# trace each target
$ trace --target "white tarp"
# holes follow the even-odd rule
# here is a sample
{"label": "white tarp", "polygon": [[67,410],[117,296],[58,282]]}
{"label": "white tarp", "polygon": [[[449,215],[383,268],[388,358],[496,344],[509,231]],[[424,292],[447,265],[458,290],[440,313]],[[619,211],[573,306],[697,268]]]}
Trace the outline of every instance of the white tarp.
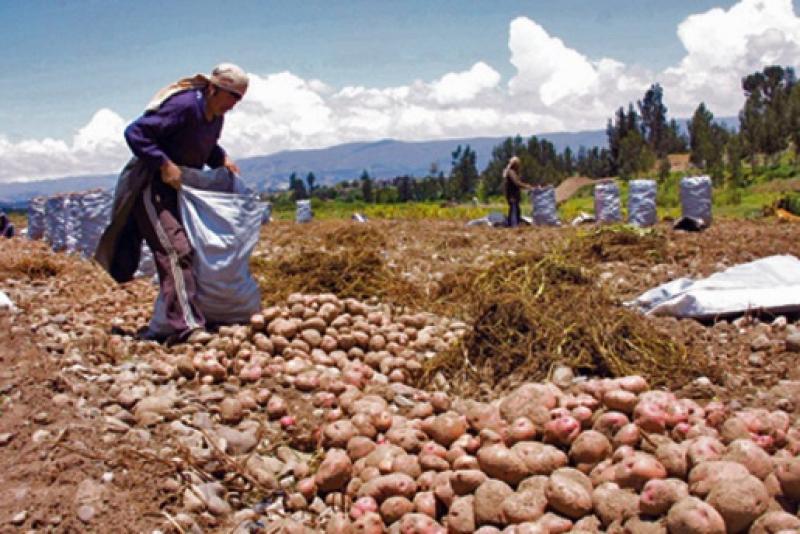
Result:
{"label": "white tarp", "polygon": [[[211,171],[186,173],[182,174],[183,186],[179,194],[179,203],[182,220],[188,237],[194,251],[193,270],[198,286],[197,303],[209,324],[224,324],[246,322],[261,308],[259,287],[249,271],[249,259],[258,241],[263,210],[263,206],[255,193],[251,192],[241,180],[223,169],[216,169]],[[163,301],[159,295],[150,325],[151,331],[158,334],[172,334],[165,318]],[[193,187],[196,183],[212,190],[205,190]]]}
{"label": "white tarp", "polygon": [[766,312],[780,314],[800,311],[800,259],[790,255],[776,255],[732,267],[701,280],[686,278],[677,279],[647,291],[629,304],[648,314],[689,318],[706,319],[752,312]]}

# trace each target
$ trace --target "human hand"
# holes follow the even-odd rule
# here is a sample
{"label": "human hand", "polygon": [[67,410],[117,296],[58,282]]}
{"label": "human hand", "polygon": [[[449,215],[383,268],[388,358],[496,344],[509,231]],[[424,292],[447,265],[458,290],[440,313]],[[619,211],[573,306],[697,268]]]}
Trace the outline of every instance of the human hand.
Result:
{"label": "human hand", "polygon": [[181,173],[180,168],[171,161],[168,160],[161,165],[161,177],[163,182],[177,190],[181,188],[182,183],[181,178]]}
{"label": "human hand", "polygon": [[238,176],[240,173],[240,169],[237,164],[226,155],[224,161],[223,166],[227,169],[233,174]]}

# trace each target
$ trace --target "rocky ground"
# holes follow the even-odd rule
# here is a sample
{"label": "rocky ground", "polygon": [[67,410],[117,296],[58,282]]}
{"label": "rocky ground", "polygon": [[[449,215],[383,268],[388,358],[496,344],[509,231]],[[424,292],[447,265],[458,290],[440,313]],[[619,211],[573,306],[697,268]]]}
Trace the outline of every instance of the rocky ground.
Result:
{"label": "rocky ground", "polygon": [[[686,470],[704,460],[721,460],[736,439],[750,439],[770,455],[775,466],[797,454],[796,416],[800,403],[800,326],[795,317],[747,318],[711,325],[663,319],[684,342],[705,350],[716,369],[673,392],[678,396],[656,401],[662,411],[672,404],[686,406],[686,415],[652,427],[635,412],[638,402],[652,402],[643,385],[586,380],[563,369],[549,388],[498,393],[497,402],[476,407],[447,393],[447,383],[435,383],[436,393],[417,390],[408,385],[426,359],[455,342],[469,327],[469,319],[436,307],[398,308],[377,300],[342,299],[329,294],[264,295],[265,310],[248,325],[221,329],[209,343],[168,348],[130,337],[148,319],[156,290],[147,279],[117,287],[93,265],[20,240],[0,241],[0,258],[13,258],[0,267],[0,285],[20,310],[0,313],[0,465],[5,479],[0,491],[0,532],[210,532],[345,531],[343,513],[350,517],[357,532],[375,532],[408,515],[407,532],[436,532],[440,523],[457,532],[531,523],[531,532],[614,531],[639,513],[609,513],[596,506],[578,512],[551,490],[539,511],[491,516],[476,493],[487,477],[502,496],[521,495],[523,478],[546,474],[529,466],[499,467],[481,457],[480,450],[546,440],[556,460],[548,475],[557,468],[580,470],[595,492],[609,481],[641,500],[643,481],[621,475],[604,478],[596,469],[612,452],[578,463],[572,449],[578,433],[548,424],[550,419],[589,433],[603,413],[618,412],[649,434],[665,435],[687,449],[701,437],[713,439],[681,469],[664,474],[688,481]],[[602,279],[622,301],[673,277],[707,275],[722,268],[775,253],[800,254],[797,226],[761,222],[722,222],[699,234],[669,234],[665,256],[655,260],[632,257],[599,261]],[[436,284],[451,270],[523,250],[532,242],[556,241],[572,230],[470,230],[448,222],[374,222],[389,237],[382,253],[388,265],[408,280],[434,294]],[[266,227],[257,255],[268,258],[321,244],[321,237],[342,223],[315,222],[301,227],[286,223]],[[795,496],[766,472],[759,473],[770,499],[757,513],[781,509],[797,513]],[[657,456],[639,436],[627,443],[616,439],[616,429],[599,429],[615,452],[624,445]],[[391,489],[363,489],[390,472],[411,477],[414,485],[393,484]],[[434,481],[435,473],[481,472],[454,490],[451,479]],[[549,407],[544,414],[506,406],[516,397]],[[668,528],[665,513],[644,517],[655,528]],[[728,419],[748,422],[738,433],[723,427]],[[535,426],[513,437],[520,416]],[[723,417],[712,419],[716,408],[697,412],[714,400]],[[750,424],[753,413],[770,423]],[[720,504],[716,509],[730,523],[730,516]],[[624,463],[623,453],[605,468]]]}

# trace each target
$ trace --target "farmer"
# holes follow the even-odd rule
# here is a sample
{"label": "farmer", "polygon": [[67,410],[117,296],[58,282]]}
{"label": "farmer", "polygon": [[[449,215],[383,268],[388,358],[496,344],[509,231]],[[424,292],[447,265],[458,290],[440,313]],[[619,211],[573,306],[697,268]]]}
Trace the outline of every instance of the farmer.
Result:
{"label": "farmer", "polygon": [[15,231],[15,227],[10,221],[5,213],[0,209],[0,237],[10,238],[14,237]]}
{"label": "farmer", "polygon": [[519,157],[513,156],[509,161],[503,172],[503,181],[504,191],[508,206],[507,227],[517,227],[520,222],[520,211],[521,189],[532,190],[531,186],[522,181],[521,176],[521,161]]}
{"label": "farmer", "polygon": [[[146,241],[154,256],[166,312],[166,319],[174,333],[166,340],[169,344],[183,342],[207,342],[211,337],[205,330],[205,318],[196,304],[197,285],[191,269],[192,250],[182,223],[178,207],[178,191],[181,187],[181,166],[201,169],[206,165],[213,168],[224,167],[238,175],[239,169],[218,143],[223,125],[223,116],[243,98],[248,86],[248,76],[241,68],[233,64],[223,63],[214,68],[209,77],[201,74],[179,81],[159,91],[148,105],[144,114],[126,127],[125,138],[134,156],[122,171],[116,188],[111,222],[99,242],[95,257],[117,282],[121,283],[131,280],[138,266],[142,239]],[[165,341],[149,331],[140,332],[140,338]]]}

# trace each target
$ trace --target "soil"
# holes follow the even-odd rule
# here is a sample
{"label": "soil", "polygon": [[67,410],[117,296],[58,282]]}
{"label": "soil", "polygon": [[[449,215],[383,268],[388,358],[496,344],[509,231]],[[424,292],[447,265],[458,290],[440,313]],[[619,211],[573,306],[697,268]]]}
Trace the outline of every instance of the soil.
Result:
{"label": "soil", "polygon": [[[161,429],[120,434],[109,433],[105,419],[109,390],[101,377],[107,364],[124,362],[108,339],[102,347],[94,347],[82,361],[71,359],[71,347],[52,341],[42,320],[44,316],[68,330],[84,323],[93,325],[107,334],[115,328],[133,332],[146,323],[155,295],[155,287],[143,279],[118,288],[105,279],[100,269],[70,257],[57,272],[15,272],[8,264],[0,266],[0,286],[23,311],[16,316],[0,310],[0,473],[0,532],[21,532],[27,529],[46,532],[177,532],[172,519],[179,510],[180,483],[173,460],[157,453],[171,438]],[[796,354],[786,351],[784,319],[764,317],[704,325],[692,320],[654,319],[677,339],[708,354],[712,363],[708,375],[719,379],[689,383],[678,394],[705,400],[714,398],[735,402],[737,406],[762,406],[794,412],[793,422],[800,407],[800,372]],[[666,223],[657,228],[667,239],[662,257],[627,257],[593,264],[620,304],[656,285],[678,277],[704,277],[727,267],[774,254],[800,255],[799,225],[772,220],[718,221],[702,233],[673,232]],[[550,246],[581,235],[587,229],[520,229],[465,228],[461,223],[441,221],[370,221],[370,225],[387,238],[380,254],[389,270],[418,289],[420,295],[433,295],[444,276],[467,266],[487,265],[497,255],[518,253],[533,246]],[[334,248],[329,236],[356,224],[337,221],[316,221],[304,225],[282,222],[265,226],[256,256],[267,259],[290,256],[303,250]],[[320,421],[307,401],[288,390],[283,392],[299,422],[284,435],[285,442],[301,450],[314,450]],[[0,257],[44,254],[41,247],[16,239],[0,243]],[[415,306],[462,319],[451,303],[415,300]],[[155,364],[166,349],[139,343],[133,355]],[[219,522],[208,516],[203,530],[229,532],[235,524]],[[265,305],[281,300],[277,294],[263,294]],[[85,369],[93,371],[91,380],[78,380]],[[769,341],[764,347],[753,347],[760,335]],[[796,317],[788,317],[786,323],[800,327]],[[279,386],[266,381],[261,386],[279,390]],[[83,521],[88,507],[94,511],[93,517]]]}

